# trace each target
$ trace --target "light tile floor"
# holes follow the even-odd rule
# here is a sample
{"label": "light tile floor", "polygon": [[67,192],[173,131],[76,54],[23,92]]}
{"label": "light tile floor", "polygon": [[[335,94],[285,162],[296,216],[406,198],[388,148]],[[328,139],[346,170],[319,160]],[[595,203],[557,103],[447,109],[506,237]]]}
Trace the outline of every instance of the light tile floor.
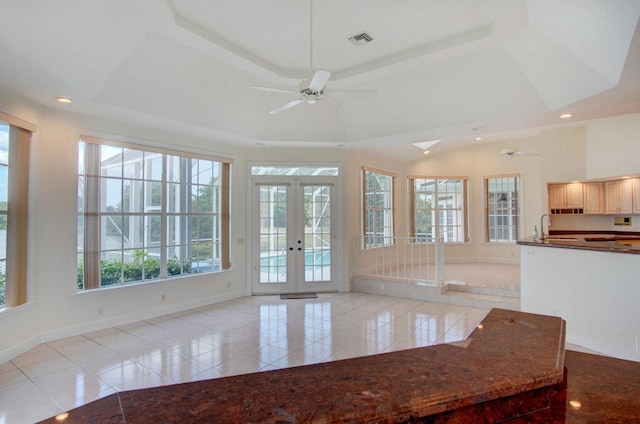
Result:
{"label": "light tile floor", "polygon": [[206,379],[349,358],[461,340],[469,333],[489,310],[358,293],[319,294],[318,299],[281,300],[276,296],[246,297],[43,344],[0,366],[0,424],[35,422],[119,391]]}

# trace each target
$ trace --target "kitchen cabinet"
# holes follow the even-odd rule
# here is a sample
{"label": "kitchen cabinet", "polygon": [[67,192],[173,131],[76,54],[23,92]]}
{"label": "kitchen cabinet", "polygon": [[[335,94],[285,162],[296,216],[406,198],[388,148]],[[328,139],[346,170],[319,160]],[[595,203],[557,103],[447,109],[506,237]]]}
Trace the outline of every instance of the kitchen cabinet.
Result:
{"label": "kitchen cabinet", "polygon": [[637,214],[640,214],[640,178],[635,178],[633,181],[633,212]]}
{"label": "kitchen cabinet", "polygon": [[605,182],[605,214],[629,214],[633,213],[633,199],[634,181],[631,179],[626,179],[622,180],[610,181]]}
{"label": "kitchen cabinet", "polygon": [[583,187],[583,183],[556,183],[548,185],[548,189],[549,209],[552,214],[562,213],[581,213],[584,206]]}
{"label": "kitchen cabinet", "polygon": [[[584,214],[603,214],[605,209],[604,204],[604,186],[602,182],[589,182],[583,183],[584,203]],[[640,183],[639,186],[640,189]]]}

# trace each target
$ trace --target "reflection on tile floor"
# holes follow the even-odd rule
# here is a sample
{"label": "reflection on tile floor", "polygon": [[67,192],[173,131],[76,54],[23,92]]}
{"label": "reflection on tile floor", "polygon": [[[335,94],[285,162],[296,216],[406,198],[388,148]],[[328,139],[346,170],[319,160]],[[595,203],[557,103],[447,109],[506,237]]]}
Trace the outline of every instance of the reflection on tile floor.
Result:
{"label": "reflection on tile floor", "polygon": [[349,358],[461,340],[469,333],[489,310],[358,293],[319,294],[318,299],[281,300],[276,296],[246,297],[43,344],[0,366],[0,424],[35,422],[119,391],[213,378]]}

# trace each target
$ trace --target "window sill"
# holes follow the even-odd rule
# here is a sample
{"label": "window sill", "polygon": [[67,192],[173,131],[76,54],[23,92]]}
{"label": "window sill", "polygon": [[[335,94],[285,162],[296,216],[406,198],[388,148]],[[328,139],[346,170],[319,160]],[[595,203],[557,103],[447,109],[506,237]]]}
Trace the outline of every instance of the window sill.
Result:
{"label": "window sill", "polygon": [[35,302],[27,302],[27,303],[14,307],[8,307],[4,306],[0,308],[0,318],[2,318],[21,313],[25,311],[29,310],[35,307]]}
{"label": "window sill", "polygon": [[211,272],[186,275],[160,279],[156,280],[108,286],[86,290],[75,290],[74,295],[82,297],[93,296],[115,291],[128,291],[150,286],[163,287],[174,282],[205,277],[214,277],[230,271],[231,270],[222,270],[220,271],[215,271]]}

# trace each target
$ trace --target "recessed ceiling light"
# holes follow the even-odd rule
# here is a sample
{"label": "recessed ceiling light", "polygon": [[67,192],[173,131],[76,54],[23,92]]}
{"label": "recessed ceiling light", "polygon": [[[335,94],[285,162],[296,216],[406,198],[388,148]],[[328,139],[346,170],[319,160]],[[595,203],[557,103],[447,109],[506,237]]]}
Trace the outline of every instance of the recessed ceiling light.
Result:
{"label": "recessed ceiling light", "polygon": [[570,400],[569,403],[572,407],[577,409],[581,407],[581,402],[580,402],[576,400]]}
{"label": "recessed ceiling light", "polygon": [[570,113],[567,113],[560,115],[560,118],[563,119],[567,119],[572,117],[573,115]]}
{"label": "recessed ceiling light", "polygon": [[482,139],[482,137],[476,137],[475,140],[477,141],[481,141]]}
{"label": "recessed ceiling light", "polygon": [[431,152],[428,150],[426,150],[422,153],[425,155],[429,154]]}
{"label": "recessed ceiling light", "polygon": [[72,103],[72,100],[68,98],[64,97],[56,97],[56,99],[59,103],[68,104]]}

